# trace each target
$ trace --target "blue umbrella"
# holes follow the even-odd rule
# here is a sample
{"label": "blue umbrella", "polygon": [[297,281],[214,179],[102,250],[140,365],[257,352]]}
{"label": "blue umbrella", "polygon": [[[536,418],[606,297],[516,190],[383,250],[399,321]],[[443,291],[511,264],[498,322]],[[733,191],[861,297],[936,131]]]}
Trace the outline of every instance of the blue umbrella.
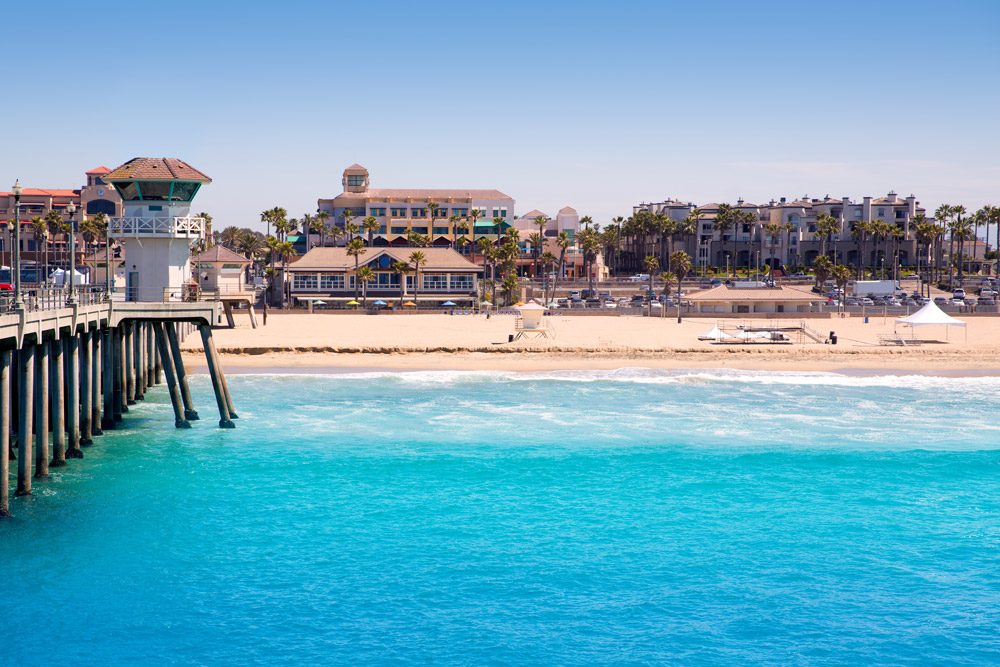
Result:
{"label": "blue umbrella", "polygon": [[374,305],[379,306],[383,306],[388,304],[385,301],[381,300],[376,300],[374,303]]}
{"label": "blue umbrella", "polygon": [[442,304],[442,306],[454,306],[458,305],[456,303],[451,301],[447,301]]}

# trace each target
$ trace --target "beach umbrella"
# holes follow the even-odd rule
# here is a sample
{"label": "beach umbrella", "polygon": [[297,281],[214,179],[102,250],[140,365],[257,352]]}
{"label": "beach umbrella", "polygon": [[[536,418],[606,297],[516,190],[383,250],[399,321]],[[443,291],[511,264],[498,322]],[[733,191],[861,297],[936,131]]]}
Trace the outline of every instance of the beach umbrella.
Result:
{"label": "beach umbrella", "polygon": [[514,306],[521,306],[525,305],[525,303],[520,301],[516,303],[515,302]]}
{"label": "beach umbrella", "polygon": [[415,303],[411,301],[407,301],[407,302],[402,305],[405,306],[416,306],[416,303]]}
{"label": "beach umbrella", "polygon": [[346,305],[360,305],[360,302],[359,302],[355,300],[348,301]]}
{"label": "beach umbrella", "polygon": [[451,301],[447,301],[443,303],[442,306],[452,307],[457,305],[455,302]]}
{"label": "beach umbrella", "polygon": [[384,306],[388,304],[385,301],[381,300],[376,300],[374,303],[374,305],[379,306]]}
{"label": "beach umbrella", "polygon": [[558,301],[553,300],[548,303],[548,307],[553,308],[558,307],[559,305]]}
{"label": "beach umbrella", "polygon": [[322,300],[314,300],[313,303],[315,305],[326,305],[326,302]]}
{"label": "beach umbrella", "polygon": [[493,304],[488,300],[485,300],[480,302],[480,305],[485,306],[489,306]]}

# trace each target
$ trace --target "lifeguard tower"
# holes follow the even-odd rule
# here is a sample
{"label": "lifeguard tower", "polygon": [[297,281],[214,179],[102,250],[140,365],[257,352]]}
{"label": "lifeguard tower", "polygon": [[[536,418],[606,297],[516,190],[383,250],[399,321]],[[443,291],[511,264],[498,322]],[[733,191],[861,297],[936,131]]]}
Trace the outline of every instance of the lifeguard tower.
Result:
{"label": "lifeguard tower", "polygon": [[511,342],[524,338],[532,337],[537,338],[555,338],[555,331],[544,317],[546,308],[535,302],[531,301],[516,308],[520,311],[515,320],[515,333]]}
{"label": "lifeguard tower", "polygon": [[191,281],[190,247],[205,235],[205,219],[190,216],[191,203],[201,186],[212,181],[209,177],[179,159],[171,158],[134,158],[103,176],[104,180],[114,186],[123,201],[123,215],[109,220],[109,237],[118,239],[124,245],[125,301],[161,301],[184,300],[190,298],[189,285]]}

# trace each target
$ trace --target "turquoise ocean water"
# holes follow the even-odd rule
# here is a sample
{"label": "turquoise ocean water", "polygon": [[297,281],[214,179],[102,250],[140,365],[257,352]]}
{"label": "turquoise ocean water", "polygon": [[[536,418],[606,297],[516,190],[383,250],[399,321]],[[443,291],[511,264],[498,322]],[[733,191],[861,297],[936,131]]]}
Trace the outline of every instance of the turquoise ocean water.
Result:
{"label": "turquoise ocean water", "polygon": [[7,664],[196,664],[489,665],[998,664],[1000,652],[1000,378],[858,377],[818,374],[628,370],[523,374],[439,372],[316,376],[233,376],[229,380],[241,417],[235,432],[216,429],[208,379],[193,378],[194,397],[204,418],[190,431],[174,431],[163,387],[126,417],[126,428],[99,439],[82,460],[35,484],[35,497],[12,501],[16,519],[0,522],[0,654]]}

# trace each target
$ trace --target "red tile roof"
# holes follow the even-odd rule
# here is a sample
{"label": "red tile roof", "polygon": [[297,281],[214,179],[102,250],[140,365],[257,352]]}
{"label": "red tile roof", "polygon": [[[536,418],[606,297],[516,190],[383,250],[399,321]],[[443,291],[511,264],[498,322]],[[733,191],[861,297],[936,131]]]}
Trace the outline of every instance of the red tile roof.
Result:
{"label": "red tile roof", "polygon": [[217,245],[191,258],[194,263],[202,262],[223,262],[248,264],[251,262],[247,258],[221,245]]}
{"label": "red tile roof", "polygon": [[[42,196],[65,197],[76,197],[80,195],[80,190],[54,189],[23,188],[22,196]],[[0,197],[10,197],[14,194],[10,192],[0,192]]]}
{"label": "red tile roof", "polygon": [[133,159],[111,171],[106,175],[106,180],[176,180],[197,181],[210,184],[211,179],[206,175],[182,161],[174,158],[133,158]]}
{"label": "red tile roof", "polygon": [[110,173],[111,170],[104,166],[101,166],[86,172],[87,175],[99,175],[103,174]]}

